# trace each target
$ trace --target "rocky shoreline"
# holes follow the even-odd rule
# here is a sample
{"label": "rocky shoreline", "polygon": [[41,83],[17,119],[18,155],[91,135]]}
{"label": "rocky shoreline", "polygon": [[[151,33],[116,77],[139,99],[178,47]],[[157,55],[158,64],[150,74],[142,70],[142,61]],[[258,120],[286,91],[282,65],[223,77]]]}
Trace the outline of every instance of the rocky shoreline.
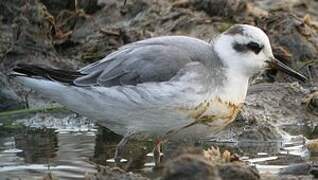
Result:
{"label": "rocky shoreline", "polygon": [[[124,6],[124,1],[110,0],[76,0],[72,1],[52,0],[37,0],[31,1],[7,0],[0,3],[0,112],[28,107],[38,107],[52,104],[52,102],[36,93],[27,91],[6,76],[17,63],[33,63],[51,67],[76,69],[86,64],[96,61],[125,44],[146,38],[164,35],[186,35],[200,38],[209,42],[219,33],[236,23],[247,23],[261,27],[268,34],[273,45],[273,50],[276,57],[309,77],[310,81],[305,83],[299,82],[273,70],[268,70],[262,74],[255,77],[249,90],[246,102],[240,115],[225,131],[220,134],[219,138],[227,138],[229,133],[235,131],[234,138],[238,141],[252,140],[263,141],[283,138],[279,126],[287,124],[316,124],[318,120],[318,17],[316,10],[318,6],[318,1],[314,0],[267,0],[263,1],[245,0],[161,0],[128,0]],[[200,179],[231,179],[236,176],[222,177],[222,170],[240,172],[242,167],[230,162],[219,167],[203,158],[202,154],[193,154],[187,152],[168,163],[166,173],[162,179],[175,179],[182,170],[190,168],[191,172],[200,169]],[[104,167],[98,175],[87,175],[87,179],[147,179],[146,177],[129,173]],[[261,176],[248,166],[243,171],[249,171],[245,178],[254,179],[289,179],[288,175],[279,177]],[[187,174],[179,174],[180,179]],[[307,175],[315,175],[308,171]],[[188,179],[195,178],[189,175]]]}

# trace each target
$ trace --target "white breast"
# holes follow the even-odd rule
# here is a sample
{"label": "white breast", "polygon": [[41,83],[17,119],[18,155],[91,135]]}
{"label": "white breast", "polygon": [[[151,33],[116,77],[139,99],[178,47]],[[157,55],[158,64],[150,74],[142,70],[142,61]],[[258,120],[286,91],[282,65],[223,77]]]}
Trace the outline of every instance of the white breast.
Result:
{"label": "white breast", "polygon": [[212,90],[210,96],[206,101],[206,103],[200,105],[205,107],[198,117],[198,119],[209,119],[206,121],[218,121],[218,123],[214,123],[214,125],[223,125],[225,121],[230,122],[234,120],[241,106],[244,102],[246,96],[248,85],[248,77],[244,76],[240,73],[233,71],[226,71],[226,79],[223,85],[217,89]]}
{"label": "white breast", "polygon": [[234,70],[233,70],[228,69],[226,73],[227,80],[224,82],[224,86],[221,88],[217,89],[216,96],[217,96],[224,102],[228,102],[237,105],[244,103],[247,92],[248,84],[248,76],[244,75],[243,73],[239,73]]}

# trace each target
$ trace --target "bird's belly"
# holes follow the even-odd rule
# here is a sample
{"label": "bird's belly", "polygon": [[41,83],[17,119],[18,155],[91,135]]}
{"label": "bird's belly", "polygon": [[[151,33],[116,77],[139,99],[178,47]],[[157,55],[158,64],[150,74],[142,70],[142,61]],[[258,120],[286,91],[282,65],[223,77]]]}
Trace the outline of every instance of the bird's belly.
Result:
{"label": "bird's belly", "polygon": [[108,128],[118,134],[123,135],[129,131],[133,131],[137,133],[141,133],[153,136],[161,136],[172,130],[177,129],[192,122],[193,122],[193,118],[184,113],[179,112],[169,108],[161,108],[146,108],[142,110],[134,109],[128,109],[124,112],[120,112],[115,110],[109,111],[104,111],[104,118],[97,121],[100,124]]}
{"label": "bird's belly", "polygon": [[[122,108],[113,108],[109,107],[103,111],[99,111],[92,114],[93,118],[98,120],[97,122],[108,128],[118,134],[123,135],[129,131],[134,131],[138,133],[142,133],[153,136],[162,136],[171,131],[179,131],[175,135],[184,138],[187,136],[204,138],[209,135],[217,133],[234,120],[241,106],[223,102],[218,98],[211,100],[207,100],[195,107],[191,108],[182,108],[160,107],[128,108],[130,107]],[[98,112],[99,116],[96,116]]]}
{"label": "bird's belly", "polygon": [[[56,101],[59,102],[72,110],[90,118],[100,124],[121,135],[125,135],[128,131],[143,132],[148,134],[161,136],[170,131],[182,128],[189,125],[204,127],[206,131],[214,131],[215,127],[224,128],[228,123],[232,122],[239,110],[239,106],[234,105],[230,103],[224,103],[218,98],[203,101],[203,97],[201,103],[197,102],[198,105],[188,105],[191,103],[184,103],[183,99],[168,99],[173,103],[160,103],[145,101],[131,101],[132,98],[124,98],[127,97],[119,94],[113,94],[112,89],[108,89],[107,93],[91,91],[90,89],[86,90],[78,89],[66,89],[63,98],[56,98]],[[203,132],[200,128],[196,128],[195,132]],[[180,107],[183,103],[187,107]],[[195,99],[201,99],[199,96]],[[195,134],[190,132],[187,134]],[[186,130],[190,128],[183,128]],[[71,93],[73,95],[67,95]]]}
{"label": "bird's belly", "polygon": [[207,100],[195,107],[187,110],[189,114],[194,120],[196,122],[204,124],[208,126],[218,127],[222,129],[224,127],[233,121],[236,117],[241,108],[241,104],[236,104],[222,101],[220,98],[217,97],[210,100]]}

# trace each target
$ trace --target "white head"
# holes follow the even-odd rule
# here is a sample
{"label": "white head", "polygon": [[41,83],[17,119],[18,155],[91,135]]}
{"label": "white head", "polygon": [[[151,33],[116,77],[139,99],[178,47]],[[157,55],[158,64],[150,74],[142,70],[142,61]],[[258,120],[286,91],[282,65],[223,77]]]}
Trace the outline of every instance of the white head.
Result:
{"label": "white head", "polygon": [[236,72],[249,77],[267,67],[270,65],[274,66],[283,71],[293,76],[303,80],[306,78],[280,62],[274,57],[268,36],[259,28],[254,26],[243,24],[238,24],[232,26],[226,31],[218,36],[214,42],[214,48],[216,52],[226,66],[230,69]]}
{"label": "white head", "polygon": [[215,50],[220,57],[228,67],[233,68],[249,76],[250,76],[258,72],[266,66],[266,61],[274,57],[272,53],[271,45],[267,36],[262,30],[254,26],[248,25],[239,24],[233,26],[223,33],[218,36],[214,44]]}

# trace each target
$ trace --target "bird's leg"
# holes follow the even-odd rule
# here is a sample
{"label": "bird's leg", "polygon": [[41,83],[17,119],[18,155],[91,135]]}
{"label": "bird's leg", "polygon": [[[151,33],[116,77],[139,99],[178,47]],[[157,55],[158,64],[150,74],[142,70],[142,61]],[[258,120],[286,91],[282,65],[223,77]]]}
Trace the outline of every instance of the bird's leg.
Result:
{"label": "bird's leg", "polygon": [[155,166],[158,167],[160,165],[161,157],[161,145],[167,141],[169,137],[170,137],[176,134],[180,131],[184,129],[192,126],[196,124],[198,122],[194,122],[180,128],[171,130],[166,133],[163,137],[159,138],[156,139],[155,144],[153,151],[154,157]]}
{"label": "bird's leg", "polygon": [[155,142],[155,145],[153,150],[155,166],[158,167],[160,165],[161,159],[161,146],[166,140],[161,139],[157,138]]}
{"label": "bird's leg", "polygon": [[159,138],[155,140],[155,145],[153,151],[155,166],[157,167],[160,163],[161,159],[160,160],[161,156],[160,158],[161,150],[161,142]]}
{"label": "bird's leg", "polygon": [[135,132],[133,131],[128,131],[121,140],[118,144],[117,144],[115,153],[114,158],[116,164],[120,163],[122,153],[123,153],[124,148],[128,141]]}
{"label": "bird's leg", "polygon": [[229,141],[233,141],[233,136],[234,138],[235,134],[232,127],[230,127],[229,130],[229,138],[228,136],[229,140]]}

